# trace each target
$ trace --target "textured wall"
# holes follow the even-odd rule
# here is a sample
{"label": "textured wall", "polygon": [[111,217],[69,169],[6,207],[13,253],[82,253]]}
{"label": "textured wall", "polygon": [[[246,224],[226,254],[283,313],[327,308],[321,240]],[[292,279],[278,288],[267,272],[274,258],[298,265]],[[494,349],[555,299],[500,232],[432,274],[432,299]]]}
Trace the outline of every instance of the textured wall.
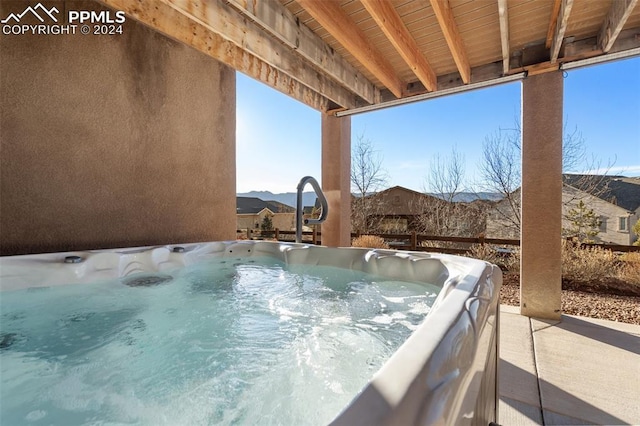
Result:
{"label": "textured wall", "polygon": [[329,212],[325,223],[321,224],[322,244],[331,247],[349,247],[351,243],[351,221],[350,217],[351,207],[350,177],[351,159],[351,117],[335,117],[322,114],[322,179],[321,186],[327,200]]}
{"label": "textured wall", "polygon": [[521,205],[521,255],[520,292],[521,314],[533,317],[549,319],[561,319],[561,285],[562,271],[561,258],[562,202],[562,139],[563,117],[563,76],[561,72],[553,72],[529,77],[523,81],[522,92],[522,168]]}
{"label": "textured wall", "polygon": [[[7,254],[119,247],[235,238],[235,72],[211,59],[127,18],[122,35],[0,35],[0,173],[0,253]],[[95,2],[73,2],[61,6],[77,9],[101,9]],[[3,2],[0,6],[0,16],[6,17],[10,7],[23,2]]]}

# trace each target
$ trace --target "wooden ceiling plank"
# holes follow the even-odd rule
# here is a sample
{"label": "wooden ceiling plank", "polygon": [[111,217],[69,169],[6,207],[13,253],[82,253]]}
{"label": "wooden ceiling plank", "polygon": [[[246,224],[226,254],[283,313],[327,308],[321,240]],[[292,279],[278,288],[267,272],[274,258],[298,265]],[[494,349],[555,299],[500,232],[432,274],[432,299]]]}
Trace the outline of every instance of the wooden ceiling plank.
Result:
{"label": "wooden ceiling plank", "polygon": [[386,0],[361,0],[361,2],[384,33],[394,47],[414,73],[429,91],[433,91],[437,90],[437,78],[435,73],[424,56],[421,52],[415,40],[404,24],[401,18],[395,9],[392,3]]}
{"label": "wooden ceiling plank", "polygon": [[312,89],[344,107],[350,108],[356,105],[356,99],[353,92],[330,79],[324,73],[320,73],[303,58],[281,43],[266,35],[258,25],[244,17],[221,0],[159,0],[172,7],[177,11],[205,26],[212,31],[274,67]]}
{"label": "wooden ceiling plank", "polygon": [[598,39],[598,45],[603,52],[605,53],[609,51],[615,42],[618,36],[638,2],[638,0],[615,0],[612,4],[599,32]]}
{"label": "wooden ceiling plank", "polygon": [[471,68],[469,63],[464,45],[461,38],[448,0],[429,0],[433,9],[448,46],[464,83],[467,84],[471,82]]}
{"label": "wooden ceiling plank", "polygon": [[574,0],[562,0],[557,20],[554,36],[551,44],[550,59],[551,64],[553,64],[557,61],[567,27],[568,20],[570,15]]}
{"label": "wooden ceiling plank", "polygon": [[300,5],[317,21],[348,51],[386,87],[398,98],[402,98],[405,87],[386,58],[382,55],[371,45],[366,37],[349,16],[344,13],[336,1],[296,0]]}
{"label": "wooden ceiling plank", "polygon": [[362,74],[338,54],[319,37],[305,25],[300,23],[293,13],[276,1],[246,0],[226,0],[229,4],[245,15],[252,19],[271,35],[277,38],[317,67],[325,72],[342,85],[350,89],[356,94],[369,103],[376,103],[379,99],[379,90]]}
{"label": "wooden ceiling plank", "polygon": [[498,0],[498,7],[500,28],[501,42],[501,46],[503,62],[503,73],[508,74],[510,66],[510,59],[509,36],[509,30],[508,9],[507,0]]}
{"label": "wooden ceiling plank", "polygon": [[160,0],[149,0],[142,2],[133,2],[129,0],[100,0],[101,3],[114,9],[123,11],[130,17],[171,38],[187,45],[253,78],[262,82],[279,91],[300,101],[314,109],[326,112],[331,106],[329,100],[325,97],[243,49],[205,26],[181,13],[174,8]]}
{"label": "wooden ceiling plank", "polygon": [[551,44],[553,40],[553,36],[554,36],[561,5],[563,0],[555,0],[553,6],[550,19],[549,26],[547,32],[545,47],[550,50]]}

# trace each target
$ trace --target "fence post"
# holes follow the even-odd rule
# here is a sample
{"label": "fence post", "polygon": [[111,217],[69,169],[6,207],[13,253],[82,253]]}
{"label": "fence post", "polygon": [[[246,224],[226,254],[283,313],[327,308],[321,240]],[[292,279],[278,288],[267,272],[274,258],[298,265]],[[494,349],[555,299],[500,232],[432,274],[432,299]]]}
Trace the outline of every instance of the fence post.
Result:
{"label": "fence post", "polygon": [[312,241],[313,245],[317,245],[317,231],[315,225],[313,228],[312,237]]}
{"label": "fence post", "polygon": [[250,240],[252,239],[252,233],[250,228],[247,228],[247,239]]}
{"label": "fence post", "polygon": [[411,236],[411,250],[414,251],[417,249],[417,235],[415,231],[412,231]]}
{"label": "fence post", "polygon": [[277,228],[275,228],[275,232],[274,236],[276,241],[279,241],[280,239],[279,233],[279,229]]}

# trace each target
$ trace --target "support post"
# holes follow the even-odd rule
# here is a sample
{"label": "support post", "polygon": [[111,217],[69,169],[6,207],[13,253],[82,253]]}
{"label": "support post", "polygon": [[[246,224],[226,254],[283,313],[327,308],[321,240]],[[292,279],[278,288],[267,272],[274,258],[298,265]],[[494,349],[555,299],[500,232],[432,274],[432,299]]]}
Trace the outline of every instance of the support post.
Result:
{"label": "support post", "polygon": [[561,241],[562,177],[563,77],[561,72],[552,72],[529,77],[523,81],[522,94],[522,160],[521,213],[521,256],[520,299],[521,315],[547,319],[561,319]]}
{"label": "support post", "polygon": [[331,247],[350,246],[350,210],[351,206],[350,179],[351,155],[351,122],[350,117],[337,117],[322,113],[322,189],[328,202],[329,212],[327,220],[322,224],[322,244]]}

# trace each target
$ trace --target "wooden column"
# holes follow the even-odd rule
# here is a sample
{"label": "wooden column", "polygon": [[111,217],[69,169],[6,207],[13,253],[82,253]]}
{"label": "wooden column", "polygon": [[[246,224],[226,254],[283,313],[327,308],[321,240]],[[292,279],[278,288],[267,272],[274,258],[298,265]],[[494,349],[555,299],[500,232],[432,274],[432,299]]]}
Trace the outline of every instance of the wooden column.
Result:
{"label": "wooden column", "polygon": [[523,83],[522,100],[522,171],[521,236],[521,263],[520,294],[521,314],[528,316],[549,319],[560,319],[561,313],[561,217],[562,195],[562,159],[563,77],[561,72],[552,72],[526,78]]}
{"label": "wooden column", "polygon": [[351,202],[350,185],[351,143],[351,117],[338,117],[322,114],[322,188],[328,202],[329,210],[328,218],[322,225],[322,244],[331,247],[350,246],[350,234],[351,230],[350,219],[350,206]]}

